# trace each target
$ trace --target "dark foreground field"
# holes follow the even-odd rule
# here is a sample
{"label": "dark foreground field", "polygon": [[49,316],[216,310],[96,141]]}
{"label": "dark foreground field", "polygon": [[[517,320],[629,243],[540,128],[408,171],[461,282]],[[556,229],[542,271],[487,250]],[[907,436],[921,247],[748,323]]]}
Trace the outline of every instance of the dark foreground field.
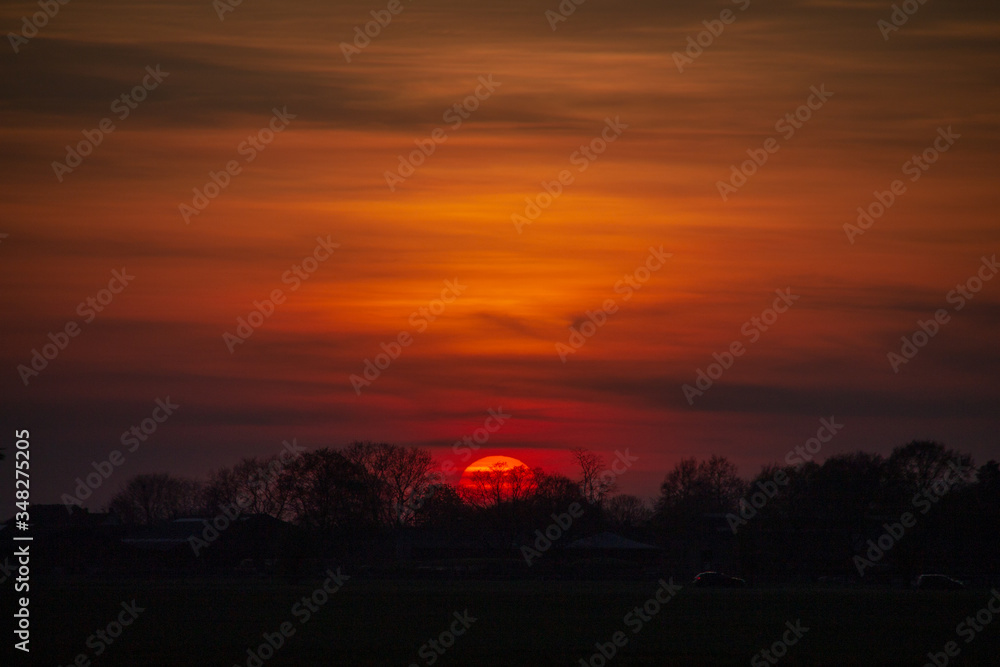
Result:
{"label": "dark foreground field", "polygon": [[[595,641],[607,644],[620,629],[629,640],[608,665],[750,665],[755,654],[781,638],[789,621],[809,629],[778,663],[782,665],[925,665],[928,652],[940,652],[948,641],[956,641],[961,654],[949,664],[1000,665],[1000,617],[972,637],[956,634],[956,625],[987,605],[989,591],[933,592],[815,589],[699,590],[686,586],[636,633],[638,615],[627,625],[625,615],[657,593],[657,582],[374,581],[352,578],[306,621],[302,606],[296,615],[292,607],[323,582],[273,583],[259,580],[124,582],[69,580],[38,582],[32,602],[34,627],[31,665],[69,665],[82,653],[94,665],[248,665],[248,652],[287,621],[295,632],[269,660],[249,666],[401,665],[484,665],[579,665],[595,653]],[[465,609],[477,620],[441,655],[421,646],[440,635]],[[133,599],[145,611],[108,646],[93,634],[109,625]],[[771,664],[759,657],[754,664]]]}

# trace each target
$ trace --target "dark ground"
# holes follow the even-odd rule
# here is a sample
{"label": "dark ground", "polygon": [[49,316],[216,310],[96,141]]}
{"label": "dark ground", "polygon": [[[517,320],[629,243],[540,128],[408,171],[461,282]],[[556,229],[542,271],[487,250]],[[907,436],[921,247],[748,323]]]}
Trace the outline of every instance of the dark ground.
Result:
{"label": "dark ground", "polygon": [[[162,665],[247,666],[247,648],[261,644],[263,632],[274,632],[283,621],[291,622],[296,631],[264,666],[383,665],[428,665],[417,652],[424,643],[447,630],[455,612],[467,611],[478,620],[433,665],[579,665],[595,652],[595,642],[608,642],[615,631],[624,630],[629,641],[608,664],[612,666],[653,665],[750,665],[754,654],[781,638],[786,622],[800,620],[809,630],[778,665],[925,665],[928,651],[940,652],[947,641],[956,641],[962,653],[949,664],[1000,665],[1000,616],[969,643],[955,633],[957,624],[986,605],[990,591],[920,592],[906,590],[786,589],[702,590],[686,586],[635,635],[623,621],[625,614],[651,597],[659,586],[655,581],[389,581],[352,578],[304,623],[290,611],[295,603],[322,583],[312,579],[292,584],[257,579],[129,581],[104,581],[68,578],[33,581],[33,635],[31,664],[19,657],[16,664],[69,665],[82,652],[96,665]],[[86,641],[96,630],[106,627],[133,598],[145,611],[98,657]]]}

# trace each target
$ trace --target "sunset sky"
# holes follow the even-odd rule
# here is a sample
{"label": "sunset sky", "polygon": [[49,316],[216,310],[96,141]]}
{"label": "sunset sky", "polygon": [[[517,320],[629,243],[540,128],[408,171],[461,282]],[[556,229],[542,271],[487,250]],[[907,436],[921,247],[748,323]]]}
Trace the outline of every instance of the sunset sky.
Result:
{"label": "sunset sky", "polygon": [[[572,475],[571,447],[584,446],[611,458],[626,447],[640,460],[619,480],[622,490],[653,496],[665,472],[683,457],[728,456],[749,476],[806,440],[832,415],[845,427],[819,456],[860,449],[885,452],[912,439],[936,439],[985,460],[999,456],[1000,280],[985,280],[959,311],[952,291],[976,275],[994,277],[988,261],[1000,248],[997,156],[1000,151],[1000,14],[995,3],[929,0],[893,32],[889,0],[585,2],[554,24],[557,0],[497,2],[402,0],[400,12],[347,61],[343,47],[387,2],[245,0],[219,18],[217,2],[70,0],[32,38],[0,47],[0,273],[3,279],[3,417],[9,454],[13,428],[31,430],[35,502],[55,502],[116,448],[126,460],[88,504],[95,509],[132,475],[161,470],[197,478],[246,456],[275,454],[290,439],[311,448],[371,439],[431,448],[438,460],[456,459],[450,445],[484,426],[492,408],[510,414],[475,455],[503,454]],[[887,357],[941,308],[949,317],[915,357],[894,369]],[[693,403],[682,390],[737,340],[746,351]],[[610,298],[616,312],[564,363],[556,348]],[[227,346],[223,336],[279,288],[284,299],[244,343]],[[403,332],[413,341],[359,394],[350,380]],[[132,453],[119,440],[167,398],[180,406]],[[81,329],[36,377],[17,370],[72,321]],[[897,178],[906,189],[862,235],[844,231]],[[134,277],[90,323],[78,308],[123,270]],[[743,326],[775,303],[777,289],[799,298],[753,341]],[[181,211],[232,161],[238,171],[196,216]],[[38,5],[21,0],[0,7],[2,32],[19,32]],[[418,146],[435,146],[412,175],[390,187],[385,176]],[[749,152],[768,157],[736,192],[719,193]],[[338,247],[304,279],[286,273],[316,250],[318,237]],[[86,132],[102,139],[72,172],[58,169]],[[652,249],[670,255],[626,301],[623,276],[645,275]],[[676,58],[706,26],[725,27],[686,63]],[[934,163],[916,172],[908,163],[944,136]],[[446,119],[478,88],[481,96],[458,127]],[[526,198],[550,204],[519,229],[511,215],[526,216]],[[572,178],[551,202],[538,194],[562,172]],[[243,143],[269,125],[280,130],[258,149]],[[455,281],[462,289],[441,310],[431,304]],[[113,104],[145,81],[142,102]],[[812,99],[806,122],[781,121]],[[589,145],[604,146],[591,160],[578,151]],[[116,129],[94,133],[106,117]],[[433,322],[417,311],[438,309]]]}

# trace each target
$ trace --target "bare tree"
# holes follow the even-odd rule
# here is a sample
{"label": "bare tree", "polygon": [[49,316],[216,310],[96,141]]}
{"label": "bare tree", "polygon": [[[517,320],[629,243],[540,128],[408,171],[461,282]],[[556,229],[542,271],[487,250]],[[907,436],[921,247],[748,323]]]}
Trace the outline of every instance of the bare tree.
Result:
{"label": "bare tree", "polygon": [[580,447],[573,449],[574,456],[581,470],[580,489],[585,500],[590,504],[600,506],[616,486],[615,476],[606,467],[603,458],[597,454]]}
{"label": "bare tree", "polygon": [[734,511],[746,489],[746,482],[738,476],[736,466],[723,457],[713,456],[707,461],[699,462],[693,458],[681,460],[667,475],[661,486],[661,494],[656,507],[661,516],[678,525],[689,525],[707,513],[722,513]]}
{"label": "bare tree", "polygon": [[886,463],[890,480],[903,490],[904,495],[908,498],[911,494],[920,492],[930,488],[936,482],[947,483],[943,488],[948,488],[956,483],[966,483],[974,479],[973,459],[970,455],[960,453],[934,441],[912,441],[906,445],[895,448]]}
{"label": "bare tree", "polygon": [[697,460],[693,458],[680,460],[666,476],[664,481],[661,485],[661,495],[658,501],[658,508],[663,511],[669,511],[692,504],[704,494],[704,482],[699,473]]}
{"label": "bare tree", "polygon": [[746,482],[739,476],[737,466],[722,456],[713,455],[710,459],[699,466],[700,473],[704,479],[706,487],[711,498],[712,512],[723,512],[735,507],[747,488]]}
{"label": "bare tree", "polygon": [[295,492],[290,497],[291,513],[299,524],[324,531],[342,527],[370,525],[376,523],[377,517],[370,512],[368,480],[366,473],[362,467],[349,460],[339,451],[326,448],[303,454],[290,465],[296,482]]}
{"label": "bare tree", "polygon": [[646,500],[634,495],[622,494],[609,498],[605,504],[604,510],[607,518],[616,528],[635,528],[648,521],[653,517],[654,513],[652,508]]}
{"label": "bare tree", "polygon": [[544,472],[540,469],[535,469],[536,488],[535,495],[537,500],[555,507],[563,508],[574,502],[584,502],[579,483],[561,474]]}
{"label": "bare tree", "polygon": [[354,442],[343,453],[346,459],[364,469],[369,477],[369,502],[373,513],[383,525],[399,525],[411,519],[413,514],[405,508],[409,499],[427,492],[429,486],[437,481],[432,472],[433,461],[429,452],[419,448],[408,448],[386,443]]}
{"label": "bare tree", "polygon": [[538,484],[535,471],[523,465],[511,467],[504,461],[493,464],[488,470],[480,470],[472,473],[468,485],[462,489],[463,499],[472,506],[483,509],[528,499],[536,491]]}
{"label": "bare tree", "polygon": [[471,525],[470,516],[471,509],[463,501],[458,491],[454,486],[444,483],[437,483],[428,489],[425,495],[414,498],[408,505],[408,509],[412,512],[412,523],[419,526],[454,529]]}
{"label": "bare tree", "polygon": [[192,480],[174,477],[167,474],[146,474],[133,477],[109,502],[108,509],[117,514],[123,523],[131,525],[150,525],[158,522],[198,513],[204,506],[204,496],[200,484]]}
{"label": "bare tree", "polygon": [[233,467],[216,470],[211,473],[206,491],[206,498],[210,511],[216,511],[220,504],[229,506],[238,505],[242,512],[250,514],[266,514],[279,519],[290,519],[292,512],[292,500],[296,492],[295,465],[289,465],[278,454],[263,458],[247,458]]}

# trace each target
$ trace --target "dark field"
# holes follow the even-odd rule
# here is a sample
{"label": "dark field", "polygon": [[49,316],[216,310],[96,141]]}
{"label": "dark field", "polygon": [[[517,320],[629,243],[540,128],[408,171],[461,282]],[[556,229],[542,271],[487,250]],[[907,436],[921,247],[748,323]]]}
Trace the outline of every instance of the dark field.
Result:
{"label": "dark field", "polygon": [[[263,633],[275,633],[284,621],[296,631],[264,666],[385,665],[438,665],[576,665],[595,654],[595,642],[607,643],[619,629],[629,638],[608,665],[749,665],[755,654],[780,639],[789,620],[809,629],[777,664],[786,665],[925,665],[928,651],[941,652],[947,641],[956,641],[962,654],[949,664],[1000,665],[1000,617],[967,643],[955,626],[987,605],[990,591],[918,592],[903,590],[790,589],[701,590],[686,586],[635,634],[623,617],[657,593],[658,582],[448,581],[377,581],[352,578],[306,621],[291,609],[323,582],[275,583],[255,579],[110,582],[82,580],[39,581],[33,588],[33,665],[69,665],[82,653],[96,665],[248,665],[247,648],[261,645]],[[421,646],[448,629],[456,613],[467,609],[476,622],[441,655],[417,655]],[[113,621],[132,598],[145,609],[99,657],[94,654],[102,642],[87,638]]]}

